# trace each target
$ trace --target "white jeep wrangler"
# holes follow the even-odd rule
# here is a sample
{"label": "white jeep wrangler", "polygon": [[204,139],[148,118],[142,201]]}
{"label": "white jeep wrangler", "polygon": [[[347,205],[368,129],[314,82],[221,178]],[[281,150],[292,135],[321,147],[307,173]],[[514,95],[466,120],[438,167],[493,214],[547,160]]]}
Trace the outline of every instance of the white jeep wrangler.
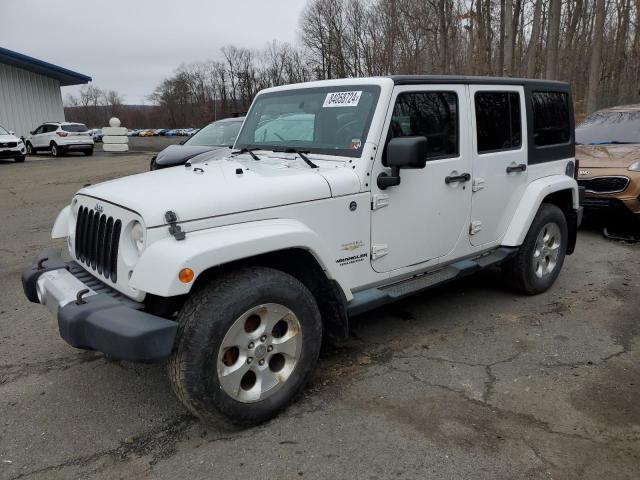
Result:
{"label": "white jeep wrangler", "polygon": [[266,420],[285,407],[305,385],[316,364],[323,334],[337,339],[348,335],[348,317],[499,263],[512,287],[528,295],[546,291],[558,276],[566,254],[572,254],[581,217],[580,194],[575,178],[573,109],[568,84],[533,80],[469,77],[397,76],[312,82],[263,90],[256,97],[228,158],[144,173],[83,188],[55,220],[52,237],[67,237],[70,262],[53,249],[40,253],[22,276],[27,299],[45,305],[57,316],[61,337],[74,347],[100,351],[114,358],[138,361],[168,358],[168,371],[176,394],[189,410],[204,419],[223,418],[242,425]]}

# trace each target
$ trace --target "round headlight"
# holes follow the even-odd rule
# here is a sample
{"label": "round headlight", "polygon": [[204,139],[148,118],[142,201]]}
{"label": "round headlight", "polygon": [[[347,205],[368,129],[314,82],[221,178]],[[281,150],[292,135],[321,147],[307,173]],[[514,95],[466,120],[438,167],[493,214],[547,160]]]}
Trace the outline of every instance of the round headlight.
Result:
{"label": "round headlight", "polygon": [[628,167],[628,170],[631,171],[640,172],[640,161],[636,161]]}
{"label": "round headlight", "polygon": [[144,230],[141,224],[136,221],[133,225],[131,229],[131,237],[134,245],[139,253],[142,253],[144,246]]}

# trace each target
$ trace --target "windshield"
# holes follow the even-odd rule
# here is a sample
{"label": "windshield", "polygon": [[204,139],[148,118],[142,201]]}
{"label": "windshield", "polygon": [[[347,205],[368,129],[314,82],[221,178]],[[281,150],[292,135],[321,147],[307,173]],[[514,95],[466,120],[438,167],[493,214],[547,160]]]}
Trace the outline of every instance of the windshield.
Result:
{"label": "windshield", "polygon": [[255,148],[269,150],[287,148],[294,148],[302,151],[332,155],[356,157],[360,156],[368,131],[380,91],[380,87],[369,85],[358,86],[313,88],[284,91],[263,94],[258,96],[248,114],[235,146],[237,148]]}
{"label": "windshield", "polygon": [[632,143],[640,143],[640,111],[605,111],[603,112],[596,112],[590,116],[576,128],[576,142],[582,144]]}
{"label": "windshield", "polygon": [[1,126],[0,127],[0,135],[7,135],[9,134],[8,131]]}
{"label": "windshield", "polygon": [[232,146],[242,125],[242,120],[237,120],[235,121],[220,121],[209,124],[194,135],[185,143],[191,146]]}
{"label": "windshield", "polygon": [[66,131],[67,132],[87,132],[88,128],[83,124],[70,124],[68,125],[63,125],[61,126],[62,130]]}

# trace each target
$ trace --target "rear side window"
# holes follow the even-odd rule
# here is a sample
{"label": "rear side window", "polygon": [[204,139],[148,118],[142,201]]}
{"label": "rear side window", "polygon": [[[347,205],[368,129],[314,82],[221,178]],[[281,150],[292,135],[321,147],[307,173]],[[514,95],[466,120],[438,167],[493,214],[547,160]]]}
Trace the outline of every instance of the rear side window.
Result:
{"label": "rear side window", "polygon": [[494,152],[495,151],[515,149],[521,147],[521,120],[520,97],[518,92],[484,91],[486,92],[476,92],[475,97],[476,124],[477,134],[477,149],[478,153]]}
{"label": "rear side window", "polygon": [[70,125],[63,125],[61,126],[62,130],[66,131],[67,132],[84,132],[88,131],[88,128],[83,124],[74,124]]}
{"label": "rear side window", "polygon": [[569,142],[571,137],[570,128],[570,111],[569,107],[568,94],[564,92],[554,92],[534,91],[532,94],[532,102],[534,137],[534,142],[536,146],[543,146],[565,144]]}
{"label": "rear side window", "polygon": [[411,92],[398,94],[389,129],[388,138],[411,136],[423,136],[427,138],[428,144],[428,150],[427,159],[431,159],[457,156],[459,151],[458,142],[458,100],[455,92],[441,92],[432,91],[428,92]]}
{"label": "rear side window", "polygon": [[58,127],[55,125],[50,125],[50,124],[44,126],[43,133],[47,133],[54,132],[56,131]]}

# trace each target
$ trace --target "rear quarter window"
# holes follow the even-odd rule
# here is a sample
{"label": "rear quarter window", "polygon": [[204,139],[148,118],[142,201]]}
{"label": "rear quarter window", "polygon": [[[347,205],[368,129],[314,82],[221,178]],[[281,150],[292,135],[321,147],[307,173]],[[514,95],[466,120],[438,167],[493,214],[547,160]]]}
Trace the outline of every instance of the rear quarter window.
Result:
{"label": "rear quarter window", "polygon": [[541,91],[533,91],[531,97],[533,116],[534,142],[535,146],[545,146],[567,144],[571,139],[571,127],[569,102],[569,98],[567,92]]}
{"label": "rear quarter window", "polygon": [[82,124],[74,124],[72,125],[63,125],[61,126],[62,130],[66,131],[67,132],[84,132],[88,131],[88,129],[86,125]]}

